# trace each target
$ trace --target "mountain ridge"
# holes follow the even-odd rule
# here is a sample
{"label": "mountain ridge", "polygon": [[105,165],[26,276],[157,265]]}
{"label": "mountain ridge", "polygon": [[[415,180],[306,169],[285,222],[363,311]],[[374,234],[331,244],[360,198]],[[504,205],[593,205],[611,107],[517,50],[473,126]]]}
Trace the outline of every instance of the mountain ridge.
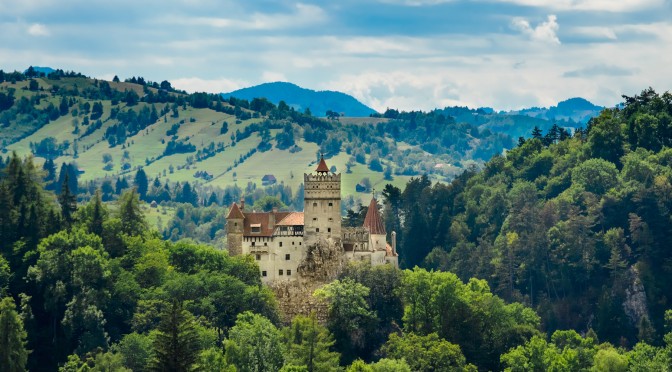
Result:
{"label": "mountain ridge", "polygon": [[302,111],[309,109],[312,114],[319,117],[325,117],[328,110],[343,114],[342,116],[357,117],[365,117],[376,113],[376,111],[362,103],[355,98],[345,93],[336,91],[327,90],[321,91],[304,88],[290,82],[269,82],[236,90],[228,93],[222,93],[222,97],[227,98],[232,97],[243,99],[251,100],[255,98],[265,98],[277,105],[280,101],[284,101],[291,107],[297,110]]}

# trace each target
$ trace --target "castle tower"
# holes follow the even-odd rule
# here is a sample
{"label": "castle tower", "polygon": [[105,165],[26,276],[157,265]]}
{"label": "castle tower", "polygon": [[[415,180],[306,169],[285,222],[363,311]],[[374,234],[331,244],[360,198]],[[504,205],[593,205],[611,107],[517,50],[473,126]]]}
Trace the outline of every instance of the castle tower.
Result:
{"label": "castle tower", "polygon": [[385,251],[387,243],[386,240],[386,232],[385,227],[378,210],[377,200],[373,196],[369,205],[363,226],[369,231],[369,249],[372,251]]}
{"label": "castle tower", "polygon": [[323,157],[321,158],[315,173],[304,174],[304,241],[307,246],[315,243],[323,238],[325,239],[330,237],[341,240],[341,175],[337,174],[331,173]]}
{"label": "castle tower", "polygon": [[242,254],[242,248],[244,228],[244,221],[245,217],[238,205],[234,202],[226,219],[227,221],[226,227],[227,231],[228,250],[230,256],[234,256]]}

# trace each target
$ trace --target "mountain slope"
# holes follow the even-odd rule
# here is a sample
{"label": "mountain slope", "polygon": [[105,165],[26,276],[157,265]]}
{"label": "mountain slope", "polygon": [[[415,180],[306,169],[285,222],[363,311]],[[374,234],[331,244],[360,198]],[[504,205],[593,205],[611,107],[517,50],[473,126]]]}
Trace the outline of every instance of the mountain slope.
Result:
{"label": "mountain slope", "polygon": [[291,107],[302,112],[309,108],[312,114],[321,117],[325,117],[328,110],[344,114],[344,116],[353,117],[365,117],[376,112],[374,110],[363,104],[351,96],[344,93],[333,91],[317,91],[300,87],[294,84],[285,82],[272,82],[242,89],[227,93],[221,94],[225,98],[233,97],[241,99],[251,100],[254,98],[265,98],[277,105],[280,101],[284,101]]}
{"label": "mountain slope", "polygon": [[537,118],[549,120],[564,120],[577,122],[585,125],[589,119],[598,115],[605,107],[595,105],[584,98],[574,97],[558,103],[558,105],[547,108],[540,108],[536,107],[513,111],[508,112],[508,114],[519,115],[524,115]]}

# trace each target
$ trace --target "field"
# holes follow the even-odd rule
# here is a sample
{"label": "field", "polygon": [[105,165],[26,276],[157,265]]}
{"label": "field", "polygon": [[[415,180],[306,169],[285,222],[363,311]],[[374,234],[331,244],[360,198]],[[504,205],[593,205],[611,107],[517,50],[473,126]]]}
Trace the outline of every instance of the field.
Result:
{"label": "field", "polygon": [[[302,151],[279,150],[272,139],[273,148],[264,152],[257,151],[242,162],[240,157],[257,148],[261,140],[257,132],[232,146],[232,134],[244,131],[247,126],[259,122],[264,118],[256,118],[240,121],[235,116],[209,109],[196,109],[190,106],[178,108],[179,117],[174,117],[170,113],[160,116],[158,121],[126,139],[125,143],[112,146],[105,138],[105,131],[119,122],[109,116],[113,106],[110,100],[101,100],[103,107],[102,126],[88,135],[83,135],[88,127],[82,124],[86,115],[72,108],[68,114],[57,119],[3,149],[5,153],[15,151],[21,156],[31,154],[31,143],[37,143],[47,138],[54,138],[58,144],[69,143],[69,147],[55,161],[58,170],[61,163],[76,163],[80,171],[80,182],[97,181],[107,178],[115,179],[124,176],[131,179],[141,166],[150,179],[159,178],[162,182],[184,182],[222,188],[233,185],[244,188],[250,183],[262,186],[261,180],[264,175],[273,174],[279,182],[291,186],[295,191],[303,181],[303,173],[312,172],[316,166],[319,151],[317,145],[297,138],[297,144]],[[337,155],[327,159],[328,166],[335,166],[338,173],[342,173],[342,192],[344,197],[351,196],[366,203],[370,194],[355,192],[355,186],[367,177],[375,189],[381,191],[387,182],[402,188],[410,177],[397,175],[390,181],[385,180],[382,172],[376,172],[361,164],[351,165],[351,173],[345,173],[350,156],[343,151]],[[42,96],[38,107],[45,109],[50,103],[58,107],[61,97],[50,92],[55,85],[60,89],[76,87],[81,90],[92,86],[92,80],[84,78],[70,78],[61,80],[37,79],[42,90],[38,93]],[[166,144],[172,139],[192,144],[197,151],[213,146],[221,149],[216,154],[198,161],[195,152],[164,155]],[[10,85],[6,82],[0,85],[0,90],[15,89],[15,98],[30,97],[37,93],[28,91],[26,81]],[[340,118],[340,125],[373,125],[388,119],[372,118]],[[135,84],[109,82],[112,87],[121,90],[131,89],[142,95],[142,88]],[[151,211],[149,215],[154,227],[167,221],[167,214]],[[98,101],[76,96],[77,101],[73,108],[86,103],[92,104]],[[197,171],[205,171],[214,178],[208,180],[194,177]],[[166,132],[176,125],[180,125],[176,135],[170,137]],[[160,112],[169,104],[155,103],[152,107]],[[132,110],[138,111],[151,104],[139,102]],[[115,107],[121,111],[129,109],[123,102]],[[228,123],[228,132],[220,133],[223,123]],[[110,165],[105,169],[104,157],[112,159]],[[39,166],[45,160],[36,157],[36,162]],[[381,159],[385,164],[390,163],[385,159]]]}

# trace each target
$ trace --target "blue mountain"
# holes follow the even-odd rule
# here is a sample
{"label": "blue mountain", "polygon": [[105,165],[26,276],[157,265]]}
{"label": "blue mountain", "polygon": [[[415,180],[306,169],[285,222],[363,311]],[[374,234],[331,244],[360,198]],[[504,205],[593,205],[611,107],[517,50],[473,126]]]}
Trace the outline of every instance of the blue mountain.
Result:
{"label": "blue mountain", "polygon": [[309,109],[312,114],[319,117],[325,117],[328,110],[340,113],[349,117],[367,117],[371,114],[376,113],[376,111],[360,102],[353,97],[342,92],[330,91],[317,91],[300,87],[294,84],[286,82],[272,82],[241,89],[231,92],[222,94],[223,98],[233,97],[241,99],[251,100],[254,98],[265,98],[276,105],[282,100],[295,110],[302,111]]}

